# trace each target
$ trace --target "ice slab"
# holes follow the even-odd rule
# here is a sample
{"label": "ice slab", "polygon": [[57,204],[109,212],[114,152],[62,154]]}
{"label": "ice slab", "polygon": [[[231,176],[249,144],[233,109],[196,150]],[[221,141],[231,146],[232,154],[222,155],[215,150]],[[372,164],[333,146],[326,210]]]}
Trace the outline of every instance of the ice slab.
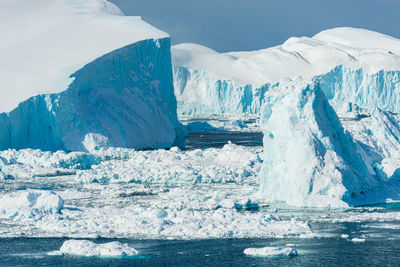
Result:
{"label": "ice slab", "polygon": [[[59,251],[60,254],[67,255],[72,255],[90,257],[119,257],[134,256],[139,254],[137,250],[131,247],[126,244],[122,244],[117,241],[101,244],[97,244],[91,241],[87,240],[68,240],[64,242]],[[52,253],[53,255],[56,253]]]}
{"label": "ice slab", "polygon": [[283,248],[275,247],[264,247],[262,248],[248,248],[244,250],[244,254],[252,256],[264,257],[271,256],[297,256],[298,254],[297,250],[287,247]]}

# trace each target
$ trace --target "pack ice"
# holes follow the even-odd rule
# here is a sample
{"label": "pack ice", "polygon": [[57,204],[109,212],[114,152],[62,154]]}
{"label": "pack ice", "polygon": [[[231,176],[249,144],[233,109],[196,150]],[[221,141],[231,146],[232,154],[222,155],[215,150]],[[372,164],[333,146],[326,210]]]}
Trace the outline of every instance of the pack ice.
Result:
{"label": "pack ice", "polygon": [[119,8],[105,0],[39,0],[35,1],[23,0],[6,0],[1,2],[0,15],[0,34],[4,37],[0,45],[0,57],[2,61],[0,65],[0,111],[5,113],[0,114],[0,149],[15,148],[38,148],[44,150],[91,150],[103,146],[111,146],[141,148],[152,148],[167,147],[181,142],[178,135],[180,125],[177,120],[176,109],[176,101],[173,91],[170,46],[170,40],[167,34],[142,21],[140,17],[123,16]]}
{"label": "pack ice", "polygon": [[280,80],[300,76],[308,80],[314,79],[318,81],[321,87],[332,106],[336,109],[346,102],[352,102],[362,107],[378,108],[393,112],[400,112],[400,40],[392,37],[368,30],[352,28],[335,28],[319,33],[311,38],[305,37],[292,37],[283,44],[275,47],[256,51],[242,52],[219,53],[209,48],[194,44],[181,44],[172,47],[175,92],[178,102],[178,114],[199,116],[218,114],[259,113],[264,102],[266,92],[277,85]]}

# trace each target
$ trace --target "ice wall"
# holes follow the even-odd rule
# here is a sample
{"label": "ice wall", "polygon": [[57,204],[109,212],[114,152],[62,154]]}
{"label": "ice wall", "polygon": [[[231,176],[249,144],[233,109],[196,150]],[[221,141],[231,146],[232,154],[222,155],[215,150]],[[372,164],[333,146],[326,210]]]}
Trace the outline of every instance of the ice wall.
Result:
{"label": "ice wall", "polygon": [[261,114],[261,127],[264,134],[264,161],[260,176],[260,195],[264,198],[274,201],[285,201],[288,205],[299,206],[340,207],[359,204],[379,182],[374,170],[365,162],[364,153],[348,132],[344,130],[334,110],[329,104],[325,95],[318,84],[298,80],[283,84],[266,94],[266,101]]}
{"label": "ice wall", "polygon": [[0,116],[0,149],[15,148],[36,148],[46,150],[91,150],[105,145],[140,149],[145,148],[163,148],[183,144],[183,132],[177,119],[176,108],[176,101],[173,90],[170,40],[168,34],[157,29],[137,17],[124,16],[120,9],[106,0],[21,0],[7,1],[0,3],[0,34],[5,37],[0,44],[0,109]]}
{"label": "ice wall", "polygon": [[325,74],[316,76],[315,80],[319,83],[321,88],[326,95],[331,105],[337,110],[343,103],[350,102],[354,103],[364,108],[373,109],[377,107],[383,110],[398,113],[400,113],[400,71],[387,71],[381,70],[376,73],[369,73],[362,69],[351,69],[341,65]]}
{"label": "ice wall", "polygon": [[400,69],[400,40],[392,37],[368,30],[352,28],[334,28],[320,33],[311,38],[305,37],[292,37],[280,46],[255,51],[220,53],[205,47],[193,44],[182,44],[173,46],[172,51],[173,56],[175,93],[178,103],[178,113],[195,116],[249,113],[260,113],[260,107],[264,101],[264,94],[282,80],[299,76],[309,80],[315,79],[321,83],[321,88],[326,94],[329,100],[335,109],[344,103],[351,102],[355,103],[362,107],[373,108],[378,107],[384,110],[395,112],[399,112]]}
{"label": "ice wall", "polygon": [[176,66],[174,69],[174,82],[175,94],[178,100],[178,113],[184,115],[193,115],[193,116],[250,113],[259,113],[264,100],[264,95],[270,86],[269,84],[259,87],[254,87],[250,84],[242,86],[238,85],[232,80],[221,80],[211,77],[205,72],[201,70],[196,70],[192,68],[184,66]]}
{"label": "ice wall", "polygon": [[55,94],[35,96],[23,102],[15,109],[9,113],[2,113],[0,119],[0,149],[15,148],[36,148],[46,150],[86,150],[82,143],[87,134],[100,134],[109,139],[109,144],[113,146],[139,148],[152,148],[169,147],[182,141],[178,133],[180,125],[176,115],[176,102],[173,92],[170,47],[170,38],[144,40],[117,50],[101,57],[90,63],[72,75],[75,79],[66,91]]}

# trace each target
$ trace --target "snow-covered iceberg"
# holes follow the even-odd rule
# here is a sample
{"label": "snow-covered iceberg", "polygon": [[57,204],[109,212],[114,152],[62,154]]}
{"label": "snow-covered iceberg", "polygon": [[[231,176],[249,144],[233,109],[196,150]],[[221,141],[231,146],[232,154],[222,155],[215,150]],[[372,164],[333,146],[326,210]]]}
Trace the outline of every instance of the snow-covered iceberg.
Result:
{"label": "snow-covered iceberg", "polygon": [[260,176],[260,193],[264,198],[275,201],[285,201],[288,205],[299,206],[344,207],[348,205],[357,205],[381,182],[375,171],[367,162],[365,152],[356,144],[351,136],[342,126],[334,110],[329,104],[325,95],[318,85],[301,80],[296,80],[283,84],[278,88],[267,93],[261,117],[261,128],[264,134],[264,161]]}
{"label": "snow-covered iceberg", "polygon": [[[173,91],[170,40],[167,34],[147,24],[138,17],[127,17],[114,5],[104,0],[40,0],[36,1],[18,0],[4,2],[0,11],[0,33],[7,38],[0,43],[0,56],[2,60],[0,67],[0,111],[9,112],[0,114],[0,149],[15,148],[39,148],[43,150],[89,150],[103,144],[122,147],[143,148],[169,147],[174,144],[182,144],[180,128],[176,113],[176,100]],[[33,20],[35,23],[21,23]],[[101,140],[99,144],[92,143]]]}
{"label": "snow-covered iceberg", "polygon": [[378,107],[387,111],[400,112],[400,99],[399,95],[400,87],[400,40],[392,37],[368,30],[352,28],[334,28],[320,33],[311,38],[305,37],[294,37],[287,40],[284,44],[274,47],[257,51],[241,52],[219,53],[211,49],[195,44],[181,44],[172,47],[174,70],[174,77],[175,93],[178,103],[178,113],[197,116],[202,115],[218,114],[259,113],[264,99],[265,92],[276,86],[281,79],[299,76],[309,80],[314,79],[320,82],[322,89],[335,109],[345,102],[352,102],[363,107]]}

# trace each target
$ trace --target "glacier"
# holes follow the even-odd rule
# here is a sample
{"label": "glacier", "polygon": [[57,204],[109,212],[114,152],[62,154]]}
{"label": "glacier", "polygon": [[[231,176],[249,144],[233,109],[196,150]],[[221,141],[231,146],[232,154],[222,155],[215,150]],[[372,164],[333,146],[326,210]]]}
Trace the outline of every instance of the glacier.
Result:
{"label": "glacier", "polygon": [[[51,1],[47,0],[33,1],[18,0],[7,2],[2,12],[11,11],[5,16],[0,16],[3,20],[9,19],[7,26],[1,26],[0,32],[7,32],[8,27],[18,27],[19,18],[24,18],[24,13],[31,19],[45,22],[41,29],[28,27],[24,31],[42,32],[54,38],[45,44],[39,35],[22,37],[11,35],[4,43],[10,47],[20,48],[17,56],[22,56],[24,60],[13,59],[12,63],[2,62],[0,74],[6,75],[0,84],[2,97],[4,111],[23,100],[18,106],[9,112],[0,114],[0,149],[13,148],[17,149],[28,148],[46,150],[87,151],[106,146],[130,147],[138,149],[149,148],[162,148],[183,144],[184,131],[177,119],[176,100],[173,92],[170,41],[169,36],[144,22],[138,17],[121,16],[122,12],[114,5],[104,0],[86,1]],[[2,53],[13,54],[7,49],[0,49]],[[15,16],[11,17],[12,9],[17,11]],[[27,61],[24,57],[27,53],[31,55]],[[50,20],[55,22],[50,25],[46,22]]]}
{"label": "glacier", "polygon": [[279,85],[280,80],[299,76],[309,80],[314,79],[320,83],[321,88],[325,93],[332,106],[336,109],[346,102],[352,102],[362,107],[371,108],[378,107],[386,111],[399,112],[400,68],[400,40],[392,37],[368,30],[352,28],[335,28],[319,33],[311,38],[305,37],[292,37],[281,45],[256,51],[220,53],[208,48],[195,44],[180,44],[172,47],[175,93],[178,103],[178,113],[182,115],[201,116],[252,113],[260,114],[266,91]]}

